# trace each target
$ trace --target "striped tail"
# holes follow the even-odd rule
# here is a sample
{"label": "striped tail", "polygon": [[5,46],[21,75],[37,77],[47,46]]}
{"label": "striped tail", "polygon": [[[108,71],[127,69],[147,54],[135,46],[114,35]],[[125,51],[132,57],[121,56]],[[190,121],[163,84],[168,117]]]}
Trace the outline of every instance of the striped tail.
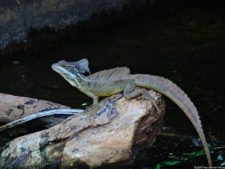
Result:
{"label": "striped tail", "polygon": [[132,75],[132,79],[133,77],[137,86],[146,88],[150,88],[166,96],[170,99],[184,112],[191,122],[192,124],[195,128],[201,140],[207,157],[208,163],[210,167],[212,166],[212,162],[209,149],[208,146],[201,123],[197,109],[193,103],[184,91],[171,81],[165,78],[157,76],[149,75],[141,75],[137,74],[139,75]]}

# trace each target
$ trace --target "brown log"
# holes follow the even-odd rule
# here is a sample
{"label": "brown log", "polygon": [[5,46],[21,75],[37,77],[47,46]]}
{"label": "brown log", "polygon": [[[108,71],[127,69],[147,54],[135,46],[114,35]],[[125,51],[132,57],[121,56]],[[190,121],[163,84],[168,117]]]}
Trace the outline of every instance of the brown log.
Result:
{"label": "brown log", "polygon": [[48,101],[31,98],[26,97],[22,97],[5,94],[0,93],[0,123],[6,123],[20,118],[31,114],[46,110],[50,109],[63,108],[69,108],[69,107],[55,103]]}
{"label": "brown log", "polygon": [[16,138],[5,146],[1,153],[0,160],[0,168],[24,168],[28,167],[41,168],[45,168],[49,166],[53,167],[78,168],[81,166],[86,166],[93,167],[116,164],[124,165],[126,162],[131,161],[138,151],[152,144],[161,129],[165,110],[165,105],[161,95],[156,95],[155,91],[150,91],[150,94],[155,98],[160,111],[158,113],[150,101],[137,98],[129,100],[125,99],[119,94],[105,99],[101,101],[98,108],[89,109],[83,112],[70,117],[60,124],[51,128],[42,131]]}

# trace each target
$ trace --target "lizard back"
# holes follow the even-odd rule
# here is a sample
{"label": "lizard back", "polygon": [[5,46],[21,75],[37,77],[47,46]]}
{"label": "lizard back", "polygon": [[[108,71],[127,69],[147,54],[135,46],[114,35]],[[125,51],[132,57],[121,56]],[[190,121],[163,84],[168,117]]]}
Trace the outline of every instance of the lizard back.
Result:
{"label": "lizard back", "polygon": [[130,69],[127,67],[116,67],[118,68],[114,68],[106,70],[100,71],[90,75],[89,77],[88,75],[89,80],[94,81],[102,82],[107,81],[111,81],[123,79],[127,77],[130,73]]}

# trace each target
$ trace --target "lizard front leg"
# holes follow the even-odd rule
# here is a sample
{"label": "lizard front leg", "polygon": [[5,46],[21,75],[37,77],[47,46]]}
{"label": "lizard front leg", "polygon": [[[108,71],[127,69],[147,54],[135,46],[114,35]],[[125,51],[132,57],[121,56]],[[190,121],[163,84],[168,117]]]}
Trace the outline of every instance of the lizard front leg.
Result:
{"label": "lizard front leg", "polygon": [[98,99],[100,98],[93,93],[85,91],[84,93],[88,96],[92,98],[93,102],[94,103],[90,106],[97,107],[98,105]]}
{"label": "lizard front leg", "polygon": [[149,99],[159,114],[159,109],[156,103],[154,98],[149,94],[149,92],[144,89],[136,88],[135,82],[134,80],[130,80],[125,87],[123,93],[125,98],[130,99],[140,95],[145,99]]}

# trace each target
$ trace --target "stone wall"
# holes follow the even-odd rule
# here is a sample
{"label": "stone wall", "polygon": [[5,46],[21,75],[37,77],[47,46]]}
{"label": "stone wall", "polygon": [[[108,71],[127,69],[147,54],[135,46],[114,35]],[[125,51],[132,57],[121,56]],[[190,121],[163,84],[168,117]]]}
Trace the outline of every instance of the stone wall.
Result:
{"label": "stone wall", "polygon": [[1,0],[0,3],[0,49],[4,48],[8,45],[13,42],[26,42],[27,36],[30,29],[40,30],[45,27],[48,27],[54,30],[64,29],[66,27],[70,25],[76,25],[80,21],[86,21],[90,20],[93,15],[99,14],[103,11],[109,13],[112,11],[116,11],[120,12],[123,8],[125,4],[128,8],[131,4],[138,6],[148,4],[153,2],[153,0]]}

